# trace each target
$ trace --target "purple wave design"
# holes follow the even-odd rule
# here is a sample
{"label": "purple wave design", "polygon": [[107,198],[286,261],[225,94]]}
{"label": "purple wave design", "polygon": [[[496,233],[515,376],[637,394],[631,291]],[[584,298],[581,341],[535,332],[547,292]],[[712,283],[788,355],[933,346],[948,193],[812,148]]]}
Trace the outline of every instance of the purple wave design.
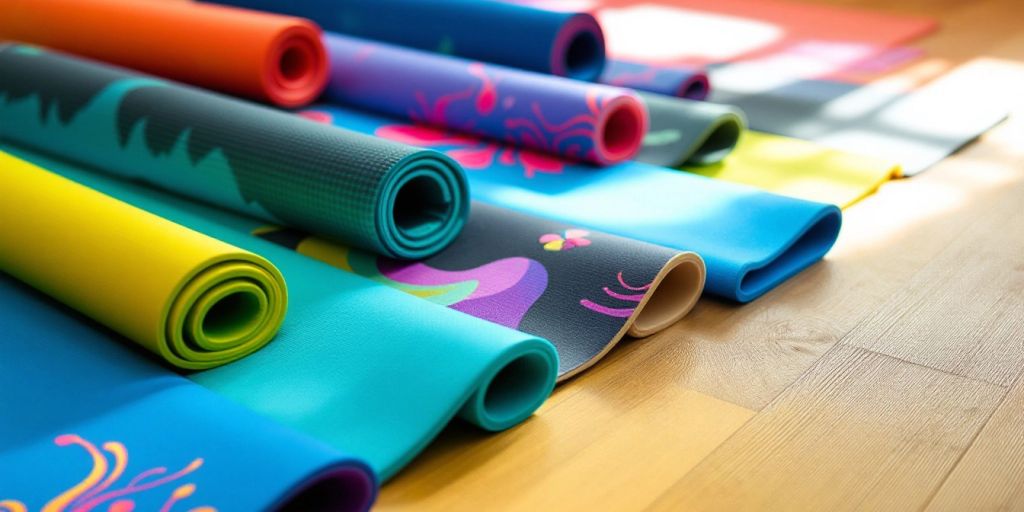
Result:
{"label": "purple wave design", "polygon": [[529,258],[513,257],[498,260],[469,270],[455,271],[440,270],[421,263],[408,263],[392,260],[379,260],[378,268],[382,275],[397,282],[418,286],[438,286],[473,280],[479,283],[477,289],[467,298],[448,307],[488,321],[516,329],[528,311],[546,290],[548,282],[548,272],[542,264]]}
{"label": "purple wave design", "polygon": [[634,93],[625,89],[581,82],[406,49],[334,34],[324,36],[331,63],[331,77],[325,95],[330,100],[435,126],[446,128],[572,159],[605,164],[624,160],[636,154],[647,128],[647,115],[642,103]]}

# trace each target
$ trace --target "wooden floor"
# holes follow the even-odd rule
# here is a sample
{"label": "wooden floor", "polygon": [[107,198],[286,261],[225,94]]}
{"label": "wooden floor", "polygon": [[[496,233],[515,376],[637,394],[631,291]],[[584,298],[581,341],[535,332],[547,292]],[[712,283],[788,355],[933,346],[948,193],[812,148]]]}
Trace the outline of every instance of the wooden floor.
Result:
{"label": "wooden floor", "polygon": [[[517,428],[494,436],[453,424],[421,457],[384,487],[378,504],[382,510],[849,510],[1024,510],[1024,115],[1018,114],[976,143],[919,177],[886,184],[879,193],[848,210],[839,243],[827,259],[751,305],[740,307],[704,300],[688,318],[658,336],[625,343],[591,371],[559,388],[538,415]],[[926,14],[940,18],[943,29],[921,42],[931,57],[960,63],[983,57],[1024,63],[1024,0],[818,0],[823,3],[866,6],[890,12]],[[1024,102],[1023,81],[1016,97]]]}

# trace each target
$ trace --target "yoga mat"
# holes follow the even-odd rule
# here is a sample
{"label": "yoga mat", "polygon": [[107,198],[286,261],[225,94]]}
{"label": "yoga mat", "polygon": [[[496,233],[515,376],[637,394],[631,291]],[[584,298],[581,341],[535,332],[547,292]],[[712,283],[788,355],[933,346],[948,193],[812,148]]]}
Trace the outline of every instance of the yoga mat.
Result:
{"label": "yoga mat", "polygon": [[444,306],[552,341],[559,354],[559,380],[564,380],[590,367],[613,348],[623,336],[644,337],[666,328],[690,311],[702,292],[705,274],[704,263],[697,255],[554,222],[477,202],[473,204],[467,225],[460,237],[442,252],[421,262],[401,262],[358,251],[293,230],[268,227],[256,231],[260,237],[338,267]]}
{"label": "yoga mat", "polygon": [[970,142],[1005,118],[1009,112],[1009,104],[1020,92],[1010,84],[1021,83],[1012,68],[994,61],[978,60],[945,73],[947,66],[935,61],[925,61],[906,70],[865,85],[825,80],[803,80],[757,94],[734,94],[718,89],[713,99],[734,104],[746,111],[753,129],[813,141],[828,147],[897,162],[901,165],[904,175],[911,176],[920,173]]}
{"label": "yoga mat", "polygon": [[[259,413],[363,459],[385,480],[411,460],[456,415],[488,431],[507,429],[528,418],[553,390],[558,364],[556,351],[549,342],[437,305],[314,260],[251,234],[264,223],[59,161],[18,147],[19,157],[157,215],[265,257],[281,270],[289,286],[289,312],[274,342],[246,358],[221,367],[189,375],[190,379]],[[11,153],[12,146],[0,146]]]}
{"label": "yoga mat", "polygon": [[0,425],[0,511],[17,512],[32,510],[183,510],[202,511],[252,510],[367,511],[375,497],[375,478],[367,464],[236,405],[163,368],[139,351],[126,347],[116,335],[7,276],[0,274],[0,323],[3,327],[3,341],[0,345],[0,386],[5,419]]}
{"label": "yoga mat", "polygon": [[5,0],[0,10],[0,38],[41,45],[116,64],[198,86],[288,107],[302,106],[316,99],[326,83],[327,64],[318,26],[306,20],[233,8],[179,1],[97,0]]}
{"label": "yoga mat", "polygon": [[898,164],[828,148],[812,142],[753,131],[745,131],[733,153],[721,163],[704,166],[683,166],[686,171],[709,177],[749,185],[779,194],[825,203],[830,203],[845,208],[873,193],[885,182],[902,175]]}
{"label": "yoga mat", "polygon": [[[649,0],[642,2],[631,0],[591,0],[587,9],[598,18],[606,36],[610,58],[664,65],[668,64],[705,66],[710,64],[758,61],[785,55],[803,54],[817,50],[817,61],[824,64],[845,65],[849,59],[864,59],[927,34],[938,26],[932,18],[898,16],[870,10],[786,0]],[[558,4],[549,0],[535,0],[528,2],[541,6]],[[718,78],[712,73],[711,82],[718,88]],[[774,80],[772,75],[761,75],[762,80]],[[805,73],[802,78],[813,78]]]}
{"label": "yoga mat", "polygon": [[710,84],[707,74],[701,69],[691,66],[658,66],[649,64],[619,60],[608,60],[605,69],[598,81],[604,84],[699,101],[706,99],[710,91]]}
{"label": "yoga mat", "polygon": [[487,0],[215,0],[220,3],[305,17],[314,20],[327,30],[455,56],[587,81],[595,81],[602,72],[605,58],[604,38],[600,27],[590,14],[579,12],[556,12]]}
{"label": "yoga mat", "polygon": [[287,291],[281,273],[264,258],[175,224],[67,180],[0,151],[0,180],[3,184],[0,218],[6,219],[0,233],[0,270],[29,284],[117,332],[180,369],[202,369],[222,365],[250,354],[270,342],[282,323],[287,307]]}
{"label": "yoga mat", "polygon": [[677,167],[684,165],[705,165],[719,162],[733,151],[746,125],[744,112],[729,105],[695,101],[642,92],[641,97],[647,105],[650,117],[650,127],[636,160],[658,166]]}
{"label": "yoga mat", "polygon": [[621,164],[600,170],[423,126],[415,126],[331,105],[318,105],[304,112],[304,116],[366,133],[431,147],[447,152],[466,167],[475,200],[583,227],[700,254],[707,266],[706,292],[716,296],[743,302],[753,300],[820,259],[836,241],[842,216],[837,206],[806,201],[764,192],[753,188],[637,162]]}
{"label": "yoga mat", "polygon": [[0,137],[102,168],[118,176],[139,180],[217,206],[308,231],[389,256],[414,259],[431,255],[447,245],[459,233],[468,211],[465,175],[455,162],[441,154],[307,122],[289,114],[89,61],[25,46],[0,46]]}
{"label": "yoga mat", "polygon": [[454,129],[574,159],[605,165],[626,160],[636,154],[647,128],[647,113],[641,101],[628,90],[479,63],[328,33],[324,38],[331,66],[330,78],[325,97],[329,100],[437,126]]}

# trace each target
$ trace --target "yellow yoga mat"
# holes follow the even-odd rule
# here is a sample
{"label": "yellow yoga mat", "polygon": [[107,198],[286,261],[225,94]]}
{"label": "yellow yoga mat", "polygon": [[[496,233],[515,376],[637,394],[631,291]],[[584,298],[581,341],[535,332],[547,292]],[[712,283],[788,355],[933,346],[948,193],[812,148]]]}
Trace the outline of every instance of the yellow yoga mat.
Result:
{"label": "yellow yoga mat", "polygon": [[686,170],[700,175],[754,186],[776,193],[824,203],[830,203],[845,208],[876,191],[882,183],[901,176],[900,166],[876,159],[829,148],[815,143],[793,138],[746,130],[731,154],[721,163],[705,166],[686,166]]}
{"label": "yellow yoga mat", "polygon": [[279,328],[286,312],[287,292],[281,272],[263,258],[171,222],[56,175],[0,151],[0,268],[130,339],[181,369],[203,369],[222,365],[256,351],[271,340]]}

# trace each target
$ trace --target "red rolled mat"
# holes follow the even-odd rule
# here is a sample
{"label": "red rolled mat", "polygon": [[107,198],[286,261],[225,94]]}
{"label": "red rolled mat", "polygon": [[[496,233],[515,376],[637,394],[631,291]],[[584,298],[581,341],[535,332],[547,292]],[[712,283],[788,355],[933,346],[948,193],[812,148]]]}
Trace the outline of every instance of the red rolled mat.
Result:
{"label": "red rolled mat", "polygon": [[179,1],[129,0],[3,0],[0,4],[0,38],[51,47],[203,87],[288,107],[302,106],[315,99],[327,82],[327,61],[318,26],[305,19],[221,6]]}

